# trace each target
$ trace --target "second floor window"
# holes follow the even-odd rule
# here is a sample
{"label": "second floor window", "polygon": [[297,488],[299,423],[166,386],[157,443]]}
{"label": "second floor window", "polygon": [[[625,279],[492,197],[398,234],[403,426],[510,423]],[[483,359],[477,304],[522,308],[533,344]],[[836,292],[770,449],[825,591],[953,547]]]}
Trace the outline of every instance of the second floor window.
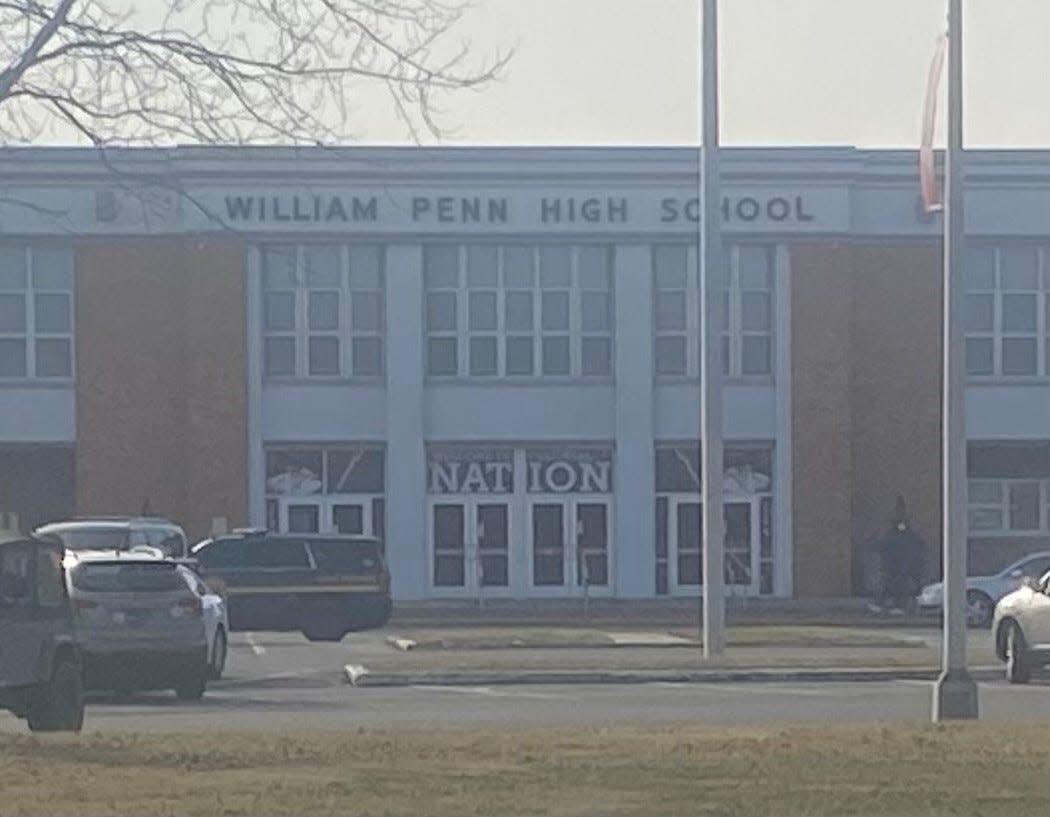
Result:
{"label": "second floor window", "polygon": [[8,246],[0,248],[0,380],[24,378],[52,379],[73,377],[73,260],[71,251],[66,248]]}
{"label": "second floor window", "polygon": [[380,376],[384,370],[384,282],[381,248],[369,245],[273,245],[262,248],[264,374],[270,377],[343,378]]}
{"label": "second floor window", "polygon": [[427,374],[432,377],[599,377],[612,375],[612,309],[611,254],[607,247],[598,245],[477,245],[433,245],[426,248],[424,260]]}

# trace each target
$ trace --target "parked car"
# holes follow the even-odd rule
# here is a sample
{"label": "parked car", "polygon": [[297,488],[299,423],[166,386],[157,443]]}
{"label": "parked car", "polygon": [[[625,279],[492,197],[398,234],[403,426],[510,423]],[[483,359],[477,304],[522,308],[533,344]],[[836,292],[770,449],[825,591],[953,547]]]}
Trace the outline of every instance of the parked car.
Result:
{"label": "parked car", "polygon": [[339,641],[349,632],[384,627],[391,614],[390,576],[385,563],[381,544],[376,538],[359,536],[270,533],[251,529],[205,540],[191,549],[199,574],[227,599],[232,630],[300,631],[311,641]]}
{"label": "parked car", "polygon": [[155,517],[91,517],[49,523],[38,528],[35,532],[40,535],[50,535],[58,537],[69,551],[91,550],[125,550],[151,548],[158,549],[165,557],[184,558],[187,554],[187,541],[183,529],[178,525],[166,519]]}
{"label": "parked car", "polygon": [[53,541],[30,537],[0,542],[0,707],[26,720],[32,731],[81,731],[84,717],[81,655],[75,633],[74,618],[62,569],[63,549]]}
{"label": "parked car", "polygon": [[131,692],[144,689],[174,689],[179,699],[198,699],[204,695],[207,680],[221,673],[226,654],[226,624],[223,600],[211,592],[194,572],[176,561],[132,552],[86,552],[66,555],[69,591],[76,613],[77,634],[82,655],[85,688]]}
{"label": "parked car", "polygon": [[[994,575],[967,578],[967,620],[969,625],[975,627],[987,627],[992,621],[996,605],[1005,596],[1021,587],[1026,580],[1037,579],[1050,570],[1050,551],[1030,554],[1004,568]],[[939,582],[925,586],[917,597],[918,607],[925,612],[940,612],[943,604],[943,584]]]}
{"label": "parked car", "polygon": [[1050,571],[1037,580],[1026,580],[1022,587],[1001,599],[995,610],[993,625],[994,640],[997,657],[1006,664],[1006,677],[1011,683],[1020,684],[1029,682],[1032,670],[1050,664]]}

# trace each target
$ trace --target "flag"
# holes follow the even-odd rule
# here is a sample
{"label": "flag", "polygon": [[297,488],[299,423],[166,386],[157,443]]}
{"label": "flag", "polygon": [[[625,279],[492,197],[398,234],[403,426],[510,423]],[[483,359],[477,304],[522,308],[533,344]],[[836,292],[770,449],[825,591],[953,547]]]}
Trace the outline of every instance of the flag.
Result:
{"label": "flag", "polygon": [[938,38],[936,50],[929,70],[923,114],[922,129],[919,157],[920,184],[923,207],[927,213],[942,211],[944,206],[941,193],[936,178],[933,143],[936,129],[937,97],[948,46],[948,38],[946,34]]}

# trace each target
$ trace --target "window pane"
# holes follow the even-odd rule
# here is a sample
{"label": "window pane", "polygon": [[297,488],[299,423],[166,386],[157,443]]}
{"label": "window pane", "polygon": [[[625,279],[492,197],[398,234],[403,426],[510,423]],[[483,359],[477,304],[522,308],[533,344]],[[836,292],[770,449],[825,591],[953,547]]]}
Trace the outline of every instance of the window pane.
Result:
{"label": "window pane", "polygon": [[994,373],[993,363],[994,347],[992,338],[967,338],[966,342],[966,367],[968,375],[990,375]]}
{"label": "window pane", "polygon": [[383,324],[383,297],[380,291],[355,291],[352,296],[352,327],[353,331],[379,331]]}
{"label": "window pane", "polygon": [[23,247],[9,247],[0,247],[0,290],[24,290],[27,282],[25,251]]}
{"label": "window pane", "polygon": [[290,376],[295,374],[295,339],[289,337],[265,338],[264,367],[266,375],[275,376]]}
{"label": "window pane", "polygon": [[341,286],[341,274],[342,258],[341,247],[329,245],[314,246],[308,245],[303,249],[307,284],[312,287],[330,287],[337,288]]}
{"label": "window pane", "polygon": [[0,332],[26,332],[26,318],[25,295],[0,295]]}
{"label": "window pane", "polygon": [[582,331],[609,331],[611,324],[611,302],[610,295],[605,292],[583,292],[581,296],[582,322]]}
{"label": "window pane", "polygon": [[381,266],[381,248],[376,246],[351,246],[350,251],[350,285],[352,289],[367,289],[382,290],[383,286]]}
{"label": "window pane", "polygon": [[771,339],[767,336],[744,336],[742,346],[742,375],[764,375],[771,373]]}
{"label": "window pane", "polygon": [[497,327],[497,292],[470,292],[469,297],[469,325],[471,330],[495,331]]}
{"label": "window pane", "polygon": [[353,374],[357,376],[376,376],[382,374],[383,369],[382,360],[382,354],[383,340],[378,337],[357,337],[352,340],[352,358]]}
{"label": "window pane", "polygon": [[1040,526],[1040,507],[1039,503],[1040,491],[1039,484],[1034,482],[1018,483],[1009,485],[1010,501],[1010,530],[1038,530]]}
{"label": "window pane", "polygon": [[71,340],[59,338],[55,339],[49,338],[47,339],[38,339],[35,344],[36,364],[36,375],[42,377],[68,377],[72,375],[71,352]]}
{"label": "window pane", "polygon": [[995,254],[993,248],[983,247],[969,249],[966,254],[965,270],[968,290],[992,290],[996,289],[995,280]]}
{"label": "window pane", "polygon": [[771,288],[771,275],[770,252],[768,247],[750,246],[740,246],[738,252],[738,258],[740,282],[741,289],[758,289],[767,290]]}
{"label": "window pane", "polygon": [[585,337],[582,341],[582,369],[584,375],[609,375],[611,371],[611,339],[604,337]]}
{"label": "window pane", "polygon": [[1004,375],[1036,375],[1037,357],[1036,339],[1032,338],[1004,338],[1002,342],[1002,370]]}
{"label": "window pane", "polygon": [[295,294],[291,292],[267,292],[265,296],[265,326],[267,330],[286,331],[293,331],[295,327]]}
{"label": "window pane", "polygon": [[656,296],[656,326],[658,330],[671,331],[679,330],[683,332],[686,328],[686,316],[687,300],[685,290],[681,291],[668,291],[658,292]]}
{"label": "window pane", "polygon": [[459,250],[457,246],[434,245],[425,248],[424,257],[424,271],[426,289],[445,288],[457,288],[459,280]]}
{"label": "window pane", "polygon": [[520,246],[509,246],[504,248],[504,287],[509,288],[521,288],[530,289],[535,286],[534,253],[532,247]]}
{"label": "window pane", "polygon": [[457,374],[457,338],[429,338],[428,343],[428,374],[438,376],[453,376]]}
{"label": "window pane", "polygon": [[339,337],[322,336],[320,337],[310,337],[309,342],[309,371],[310,375],[327,376],[332,376],[340,374],[339,351]]}
{"label": "window pane", "polygon": [[533,302],[533,294],[529,292],[508,292],[505,296],[505,328],[509,331],[531,331],[534,327]]}
{"label": "window pane", "polygon": [[34,247],[32,251],[33,263],[33,287],[38,290],[58,290],[71,291],[73,274],[73,255],[69,249],[61,248],[46,248]]}
{"label": "window pane", "polygon": [[1003,311],[1003,331],[1035,331],[1037,323],[1037,295],[1003,295],[1002,299]]}
{"label": "window pane", "polygon": [[0,339],[0,377],[26,377],[26,345],[24,340]]}
{"label": "window pane", "polygon": [[297,279],[296,270],[296,251],[294,247],[279,246],[281,247],[267,247],[262,250],[262,258],[264,282],[264,289],[286,289],[295,288]]}
{"label": "window pane", "polygon": [[1004,529],[1003,520],[1003,515],[1001,510],[982,508],[977,509],[971,509],[968,514],[969,528],[972,531],[998,531]]}
{"label": "window pane", "polygon": [[542,339],[543,362],[543,375],[570,375],[570,350],[568,337],[546,337]]}
{"label": "window pane", "polygon": [[571,251],[569,247],[555,246],[540,247],[540,264],[541,286],[545,288],[569,288],[571,280]]}
{"label": "window pane", "polygon": [[308,495],[321,493],[324,487],[322,481],[322,451],[318,449],[280,449],[266,451],[266,490],[268,494]]}
{"label": "window pane", "polygon": [[493,376],[498,373],[497,362],[497,339],[493,337],[475,337],[470,339],[470,375],[475,376]]}
{"label": "window pane", "polygon": [[579,284],[582,289],[602,290],[606,291],[610,289],[609,255],[606,247],[600,246],[583,246],[578,249]]}
{"label": "window pane", "polygon": [[683,336],[657,337],[655,350],[656,356],[656,365],[657,373],[661,375],[686,375],[686,340]]}
{"label": "window pane", "polygon": [[506,375],[523,376],[530,376],[534,374],[534,345],[532,337],[509,337],[506,342]]}
{"label": "window pane", "polygon": [[569,294],[565,292],[543,292],[542,297],[542,329],[547,330],[569,330]]}
{"label": "window pane", "polygon": [[985,295],[966,295],[966,331],[975,331],[992,332],[994,328],[994,295],[989,294]]}
{"label": "window pane", "polygon": [[334,494],[371,493],[382,493],[384,489],[384,454],[382,450],[363,450],[358,449],[344,450],[335,449],[328,452],[327,491]]}
{"label": "window pane", "polygon": [[468,286],[475,288],[496,288],[498,284],[498,271],[497,250],[496,246],[474,245],[467,247],[467,268]]}
{"label": "window pane", "polygon": [[654,248],[654,264],[656,276],[656,288],[661,289],[683,289],[687,287],[688,248],[684,245],[659,245]]}
{"label": "window pane", "polygon": [[1003,290],[1038,290],[1038,257],[1037,250],[1033,247],[1005,247],[1000,250],[1001,281]]}
{"label": "window pane", "polygon": [[968,485],[968,499],[970,503],[985,504],[994,504],[1001,503],[1003,496],[1003,483],[996,481],[983,481],[971,480]]}
{"label": "window pane", "polygon": [[456,331],[457,327],[456,312],[456,294],[452,292],[427,293],[427,331]]}
{"label": "window pane", "polygon": [[339,326],[339,303],[340,297],[338,292],[309,292],[309,298],[308,321],[310,330],[336,330]]}
{"label": "window pane", "polygon": [[771,308],[771,298],[769,294],[764,292],[745,292],[741,294],[742,316],[742,329],[750,331],[769,331],[772,323]]}

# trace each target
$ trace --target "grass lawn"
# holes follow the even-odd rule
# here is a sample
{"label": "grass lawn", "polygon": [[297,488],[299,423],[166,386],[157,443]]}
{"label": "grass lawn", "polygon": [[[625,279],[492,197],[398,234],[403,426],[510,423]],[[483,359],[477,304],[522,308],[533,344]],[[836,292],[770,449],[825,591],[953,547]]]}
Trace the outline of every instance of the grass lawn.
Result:
{"label": "grass lawn", "polygon": [[917,725],[810,727],[616,727],[579,729],[389,731],[273,736],[156,736],[6,737],[0,748],[0,813],[7,815],[82,814],[189,815],[423,814],[706,815],[850,815],[1045,814],[1050,764],[1050,745],[1044,724],[937,726]]}

